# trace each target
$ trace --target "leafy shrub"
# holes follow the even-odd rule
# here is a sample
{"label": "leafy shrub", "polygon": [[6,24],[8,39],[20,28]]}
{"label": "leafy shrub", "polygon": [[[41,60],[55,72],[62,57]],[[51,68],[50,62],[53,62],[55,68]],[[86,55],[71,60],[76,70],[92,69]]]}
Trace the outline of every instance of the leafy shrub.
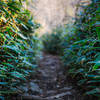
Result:
{"label": "leafy shrub", "polygon": [[21,0],[1,0],[0,3],[0,95],[1,95],[19,92],[18,87],[18,86],[22,84],[26,79],[27,76],[29,76],[33,69],[37,67],[36,57],[39,52],[40,47],[39,42],[39,38],[38,40],[37,36],[30,34],[30,30],[33,31],[37,28],[38,28],[38,24],[32,21],[32,18],[29,11],[24,9],[22,5]]}
{"label": "leafy shrub", "polygon": [[100,71],[99,66],[100,66],[99,62],[100,52],[100,42],[99,38],[100,32],[100,25],[99,21],[100,15],[99,16],[100,10],[100,4],[99,0],[92,0],[90,5],[84,6],[84,9],[80,16],[79,14],[78,16],[75,25],[76,27],[75,34],[71,35],[71,36],[67,34],[65,37],[65,41],[67,42],[65,46],[63,57],[63,60],[65,65],[69,70],[68,72],[71,77],[74,78],[78,81],[77,84],[78,85],[84,90],[86,95],[95,96],[100,96],[99,94],[100,92]]}
{"label": "leafy shrub", "polygon": [[49,53],[56,54],[60,54],[62,49],[62,46],[61,46],[63,35],[62,37],[63,33],[62,35],[63,29],[62,27],[58,27],[51,32],[53,33],[48,33],[43,36],[42,35],[42,40],[44,48],[45,51]]}

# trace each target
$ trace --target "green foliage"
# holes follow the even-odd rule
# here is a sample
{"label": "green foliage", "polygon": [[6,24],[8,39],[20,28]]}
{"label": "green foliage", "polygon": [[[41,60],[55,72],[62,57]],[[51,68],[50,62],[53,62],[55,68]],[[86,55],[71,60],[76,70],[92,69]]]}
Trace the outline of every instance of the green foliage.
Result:
{"label": "green foliage", "polygon": [[29,11],[23,8],[21,1],[17,0],[1,0],[0,3],[0,95],[4,95],[12,93],[19,93],[18,86],[21,85],[23,81],[24,83],[26,80],[27,76],[31,75],[30,74],[37,66],[36,58],[38,54],[40,49],[39,40],[36,35],[33,35],[29,33],[34,32],[35,29],[39,27],[37,23],[33,21]]}
{"label": "green foliage", "polygon": [[64,48],[63,49],[63,58],[62,56],[65,65],[69,71],[68,72],[69,75],[73,78],[77,80],[77,85],[81,87],[85,92],[86,95],[95,96],[100,97],[99,93],[100,93],[100,58],[100,27],[99,23],[100,19],[100,4],[99,0],[92,0],[91,3],[83,8],[85,10],[79,14],[77,16],[75,24],[76,28],[73,32],[75,34],[71,35],[68,35],[70,34],[65,35],[65,39],[63,44],[65,44]]}
{"label": "green foliage", "polygon": [[62,34],[63,36],[62,31],[63,33],[63,28],[59,27],[58,27],[51,32],[53,33],[48,33],[43,36],[42,35],[42,40],[44,48],[45,51],[49,53],[56,54],[60,54],[60,53],[62,49],[61,45],[62,41],[62,36],[63,38]]}
{"label": "green foliage", "polygon": [[[2,86],[1,90],[0,88],[0,93],[10,93],[17,92],[18,85],[20,85],[22,81],[25,81],[26,80],[26,76],[29,76],[29,73],[32,72],[33,69],[37,67],[36,64],[36,60],[34,59],[36,55],[36,53],[34,49],[35,48],[37,48],[34,45],[34,39],[31,41],[30,40],[26,41],[18,39],[14,40],[11,39],[11,37],[7,38],[9,39],[9,44],[5,45],[7,44],[1,46],[0,55],[1,56],[0,59],[0,83]],[[30,44],[27,44],[27,42],[31,42]]]}

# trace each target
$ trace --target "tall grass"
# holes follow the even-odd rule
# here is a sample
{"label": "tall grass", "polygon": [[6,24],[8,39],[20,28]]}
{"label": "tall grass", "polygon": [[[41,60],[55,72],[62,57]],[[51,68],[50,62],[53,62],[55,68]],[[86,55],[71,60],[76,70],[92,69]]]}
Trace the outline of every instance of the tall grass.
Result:
{"label": "tall grass", "polygon": [[100,30],[99,22],[100,14],[99,16],[100,10],[100,2],[97,0],[92,0],[90,5],[86,6],[82,6],[84,10],[79,14],[77,15],[77,19],[75,25],[76,25],[75,34],[70,37],[68,34],[67,37],[68,39],[65,41],[69,44],[67,44],[65,49],[64,50],[63,61],[65,62],[65,66],[70,70],[68,71],[69,75],[73,78],[77,80],[77,85],[79,85],[84,91],[85,95],[95,96],[99,97],[100,95],[99,96],[100,90],[99,92],[100,82],[100,73],[99,68],[100,46],[100,42],[99,38]]}
{"label": "tall grass", "polygon": [[0,0],[0,95],[6,95],[12,93],[18,93],[19,91],[18,87],[23,84],[21,83],[26,81],[26,77],[29,76],[33,69],[37,67],[36,58],[37,54],[39,51],[39,41],[37,37],[38,36],[32,36],[31,32],[34,32],[35,29],[38,28],[38,24],[34,22],[33,21],[32,17],[29,11],[23,8],[21,1],[22,0]]}

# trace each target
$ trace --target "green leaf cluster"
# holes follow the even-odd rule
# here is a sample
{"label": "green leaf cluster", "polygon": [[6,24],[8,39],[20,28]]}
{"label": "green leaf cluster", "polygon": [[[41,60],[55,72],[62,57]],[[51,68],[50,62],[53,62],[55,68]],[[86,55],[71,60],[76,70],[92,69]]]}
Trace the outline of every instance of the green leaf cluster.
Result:
{"label": "green leaf cluster", "polygon": [[21,0],[0,0],[0,95],[5,95],[13,93],[18,93],[19,91],[19,86],[26,81],[27,78],[30,74],[37,66],[36,58],[40,51],[39,52],[40,48],[39,39],[38,40],[37,35],[33,35],[30,33],[34,33],[35,29],[37,29],[39,26],[33,19],[30,13],[30,11],[26,10],[22,5]]}
{"label": "green leaf cluster", "polygon": [[75,24],[75,30],[72,32],[74,33],[73,35],[67,34],[65,35],[65,39],[63,43],[64,45],[65,43],[63,50],[63,54],[62,58],[67,70],[69,71],[66,71],[71,77],[77,81],[77,85],[81,87],[84,91],[84,94],[90,96],[96,96],[98,99],[100,96],[100,60],[100,24],[99,26],[100,18],[100,4],[99,0],[91,0],[91,3],[88,5],[83,6],[83,5],[78,7],[83,9],[80,13],[76,14],[76,20],[74,26]]}
{"label": "green leaf cluster", "polygon": [[58,28],[53,29],[52,33],[48,33],[44,34],[41,38],[42,39],[43,47],[44,49],[42,50],[48,53],[55,54],[60,54],[61,51],[62,53],[62,41],[63,37],[62,39],[64,30],[63,29],[65,28],[61,27],[56,27]]}

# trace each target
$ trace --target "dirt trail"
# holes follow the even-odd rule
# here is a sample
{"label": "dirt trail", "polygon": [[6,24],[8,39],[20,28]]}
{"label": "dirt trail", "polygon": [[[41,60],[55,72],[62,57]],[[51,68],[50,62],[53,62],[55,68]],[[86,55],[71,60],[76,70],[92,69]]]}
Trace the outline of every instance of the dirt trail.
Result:
{"label": "dirt trail", "polygon": [[[73,88],[74,87],[70,85],[68,81],[66,82],[67,79],[66,78],[64,74],[63,76],[63,70],[61,66],[62,66],[61,62],[60,57],[49,54],[43,54],[43,58],[39,61],[39,70],[38,68],[37,73],[34,77],[30,77],[32,78],[26,83],[25,83],[23,87],[21,87],[23,91],[23,95],[22,93],[21,96],[21,100],[82,100],[78,94],[78,92]],[[19,100],[20,100],[20,99],[16,99]]]}

